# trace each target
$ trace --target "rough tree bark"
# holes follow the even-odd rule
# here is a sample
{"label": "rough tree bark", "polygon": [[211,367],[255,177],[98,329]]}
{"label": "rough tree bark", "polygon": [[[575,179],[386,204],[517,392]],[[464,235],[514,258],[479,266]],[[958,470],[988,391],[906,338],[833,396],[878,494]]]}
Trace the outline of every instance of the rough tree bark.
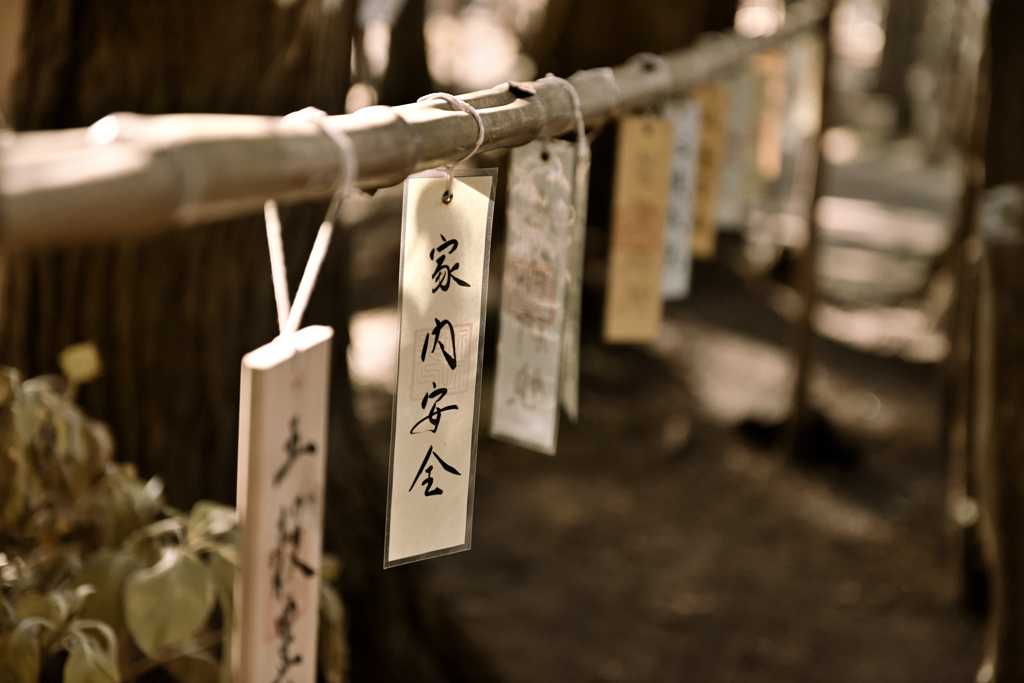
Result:
{"label": "rough tree bark", "polygon": [[[277,331],[263,220],[260,216],[166,235],[146,242],[0,256],[0,360],[31,374],[56,371],[56,355],[67,343],[95,339],[107,364],[106,376],[80,393],[87,410],[110,423],[117,437],[120,459],[136,461],[142,474],[163,476],[171,503],[185,508],[201,497],[233,502],[235,490],[239,365],[242,354],[269,341]],[[342,112],[349,80],[354,2],[243,0],[174,0],[38,0],[28,4],[11,122],[19,130],[84,126],[115,110],[145,113],[208,112],[280,115],[312,104],[333,114]],[[494,678],[487,663],[419,580],[415,567],[382,572],[384,479],[361,445],[352,413],[346,363],[348,294],[346,234],[337,231],[304,322],[333,325],[335,331],[326,546],[344,558],[343,589],[348,611],[352,680],[480,681]],[[293,293],[325,206],[295,207],[282,213],[291,286]]]}
{"label": "rough tree bark", "polygon": [[415,101],[420,97],[432,91],[430,75],[427,68],[424,23],[426,16],[426,0],[408,0],[393,27],[387,68],[381,86],[379,98],[381,104],[393,106]]}

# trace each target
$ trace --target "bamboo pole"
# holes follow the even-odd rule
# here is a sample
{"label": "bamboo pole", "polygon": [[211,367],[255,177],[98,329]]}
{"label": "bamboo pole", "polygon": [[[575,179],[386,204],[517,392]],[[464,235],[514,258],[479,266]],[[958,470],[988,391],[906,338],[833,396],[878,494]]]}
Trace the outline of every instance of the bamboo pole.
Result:
{"label": "bamboo pole", "polygon": [[[116,112],[85,128],[56,131],[0,134],[0,246],[7,250],[73,245],[92,241],[133,239],[175,227],[184,227],[258,212],[267,198],[289,203],[329,197],[344,169],[335,144],[314,122],[284,126],[278,117],[195,114],[148,116]],[[580,71],[569,79],[577,90],[586,124],[592,127],[621,112],[645,108],[683,93],[761,51],[775,47],[802,32],[817,28],[827,13],[821,2],[806,0],[790,7],[784,28],[769,37],[746,38],[733,34],[711,35],[693,47],[664,55],[663,65],[655,60],[632,60],[616,68]],[[478,135],[474,118],[439,101],[389,107],[377,106],[326,119],[326,126],[350,135],[359,163],[357,186],[369,190],[396,184],[412,173],[459,160],[472,148]],[[562,135],[574,130],[573,107],[569,92],[556,81],[541,79],[525,84],[505,84],[462,97],[480,112],[486,132],[480,151],[520,145],[541,137]]]}

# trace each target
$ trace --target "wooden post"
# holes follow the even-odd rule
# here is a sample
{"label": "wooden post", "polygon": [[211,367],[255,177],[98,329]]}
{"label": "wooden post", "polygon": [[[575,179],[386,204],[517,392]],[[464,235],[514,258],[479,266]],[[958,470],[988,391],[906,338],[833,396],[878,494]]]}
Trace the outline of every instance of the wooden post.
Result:
{"label": "wooden post", "polygon": [[987,79],[990,57],[986,49],[983,58],[973,65],[975,82],[972,105],[963,120],[963,130],[958,132],[965,179],[955,231],[945,258],[945,266],[952,274],[955,283],[946,326],[951,347],[944,362],[943,427],[942,437],[947,469],[946,523],[948,532],[948,556],[953,559],[961,597],[966,607],[981,614],[987,607],[987,588],[977,529],[978,512],[976,482],[971,464],[973,412],[972,344],[975,331],[975,308],[977,301],[977,272],[981,246],[974,229],[977,201],[985,182],[984,150],[988,117],[988,94]]}
{"label": "wooden post", "polygon": [[808,210],[807,227],[807,239],[799,258],[799,288],[802,300],[802,307],[795,331],[795,350],[796,368],[792,410],[788,426],[788,444],[791,454],[797,457],[805,454],[810,416],[809,385],[814,340],[813,315],[818,298],[817,275],[817,257],[819,238],[819,229],[816,213],[818,202],[822,194],[825,166],[822,156],[823,138],[832,117],[831,73],[833,58],[831,39],[832,14],[836,0],[829,0],[827,14],[823,26],[821,112],[821,124],[816,136],[815,145],[817,164],[812,197]]}

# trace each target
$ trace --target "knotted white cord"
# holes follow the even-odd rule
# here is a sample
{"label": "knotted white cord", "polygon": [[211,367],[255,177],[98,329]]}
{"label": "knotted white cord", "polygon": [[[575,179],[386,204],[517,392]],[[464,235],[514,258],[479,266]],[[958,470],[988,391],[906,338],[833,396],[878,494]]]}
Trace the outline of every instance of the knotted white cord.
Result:
{"label": "knotted white cord", "polygon": [[276,201],[271,199],[265,202],[264,209],[280,335],[287,336],[295,333],[298,329],[310,298],[331,240],[334,221],[343,197],[354,185],[358,177],[358,158],[352,140],[342,131],[332,129],[326,125],[326,112],[312,107],[308,107],[283,117],[282,122],[284,126],[293,125],[298,122],[314,122],[335,144],[339,152],[339,173],[335,191],[325,217],[320,226],[293,303],[289,305],[286,271],[280,221]]}
{"label": "knotted white cord", "polygon": [[454,166],[471,158],[480,149],[485,137],[485,128],[479,112],[473,107],[464,101],[450,94],[438,92],[426,95],[418,99],[417,102],[422,102],[433,99],[440,99],[473,116],[476,122],[478,130],[478,135],[475,145],[468,154],[458,161],[445,166],[445,190],[442,196],[442,203],[449,204],[453,199],[453,194],[451,190],[454,174]]}
{"label": "knotted white cord", "polygon": [[573,105],[573,114],[575,119],[577,130],[577,159],[583,158],[588,143],[585,128],[580,99],[576,90],[572,83],[566,79],[548,73],[543,80],[553,80],[563,86],[570,95]]}

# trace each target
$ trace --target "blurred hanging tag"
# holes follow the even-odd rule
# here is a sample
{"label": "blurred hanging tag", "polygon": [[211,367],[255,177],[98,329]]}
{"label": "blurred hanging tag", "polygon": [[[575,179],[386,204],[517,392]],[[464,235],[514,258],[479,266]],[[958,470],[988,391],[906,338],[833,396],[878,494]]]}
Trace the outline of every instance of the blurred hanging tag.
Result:
{"label": "blurred hanging tag", "polygon": [[559,413],[559,388],[565,317],[566,272],[574,225],[573,174],[576,158],[576,144],[552,139],[548,142],[536,141],[512,150],[510,156],[507,225],[501,310],[491,427],[490,435],[553,456],[556,448]]}
{"label": "blurred hanging tag", "polygon": [[560,385],[561,404],[572,423],[578,421],[582,297],[583,291],[585,250],[591,157],[590,148],[584,137],[583,149],[577,151],[575,178],[573,194],[574,217],[568,267],[568,277],[565,301],[565,329],[563,340],[562,375]]}
{"label": "blurred hanging tag", "polygon": [[716,218],[719,178],[725,137],[729,102],[728,92],[723,86],[716,84],[706,84],[695,89],[691,95],[700,102],[704,112],[701,138],[700,167],[695,208],[693,243],[693,257],[697,259],[712,259],[716,250],[717,230]]}
{"label": "blurred hanging tag", "polygon": [[672,166],[672,183],[670,191],[664,246],[664,261],[662,277],[662,291],[666,300],[681,300],[689,295],[691,285],[694,208],[699,167],[703,110],[699,100],[690,99],[669,103],[666,113],[672,119],[674,128],[674,146]]}
{"label": "blurred hanging tag", "polygon": [[321,551],[322,545],[331,342],[334,330],[323,326],[311,326],[280,338],[243,356],[241,374],[237,507],[240,532],[239,571],[235,591],[233,658],[235,681],[290,681],[310,683],[316,681]]}
{"label": "blurred hanging tag", "polygon": [[785,118],[789,87],[787,83],[787,62],[785,54],[781,51],[769,51],[755,55],[751,59],[752,66],[761,79],[761,96],[757,104],[756,172],[750,175],[770,183],[777,180],[781,174],[783,154],[783,138],[785,131]]}
{"label": "blurred hanging tag", "polygon": [[670,181],[673,144],[672,123],[669,119],[649,116],[628,116],[619,121],[610,233],[603,338],[608,343],[640,343],[656,341],[660,333],[663,309],[661,286],[663,241]]}
{"label": "blurred hanging tag", "polygon": [[[774,198],[782,213],[795,217],[798,225],[806,220],[806,208],[812,200],[818,155],[814,140],[821,123],[821,89],[822,42],[820,37],[812,33],[799,35],[787,45],[786,58],[788,88],[782,144],[783,155],[781,176],[772,188],[775,194]],[[843,151],[849,155],[855,154],[860,146],[853,144]]]}
{"label": "blurred hanging tag", "polygon": [[752,183],[756,176],[755,171],[762,92],[762,79],[756,71],[745,69],[733,75],[724,84],[728,94],[728,111],[725,117],[725,135],[722,145],[716,218],[718,232],[742,232],[748,221],[749,200],[754,189]]}
{"label": "blurred hanging tag", "polygon": [[394,404],[385,547],[385,568],[469,549],[470,545],[490,237],[497,169],[455,170],[450,204],[442,200],[446,185],[444,172],[430,171],[411,176],[405,181],[399,300],[400,333],[397,383]]}

